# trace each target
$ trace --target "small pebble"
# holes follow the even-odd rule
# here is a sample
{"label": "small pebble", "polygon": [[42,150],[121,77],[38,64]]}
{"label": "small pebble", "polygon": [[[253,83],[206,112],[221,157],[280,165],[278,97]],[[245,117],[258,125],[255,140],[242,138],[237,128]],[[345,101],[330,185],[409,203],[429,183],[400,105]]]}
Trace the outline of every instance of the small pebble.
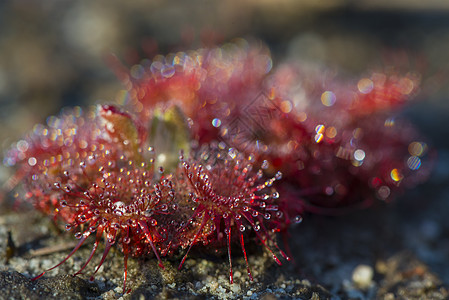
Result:
{"label": "small pebble", "polygon": [[358,265],[354,270],[352,275],[352,279],[355,285],[361,289],[365,289],[369,288],[372,284],[373,276],[374,276],[374,272],[372,267],[367,265]]}
{"label": "small pebble", "polygon": [[200,289],[203,287],[203,283],[202,285],[201,281],[197,281],[195,284],[195,288],[199,290]]}
{"label": "small pebble", "polygon": [[173,289],[176,287],[176,283],[171,283],[173,284],[167,284],[167,286]]}
{"label": "small pebble", "polygon": [[230,288],[232,292],[237,293],[237,294],[240,293],[241,289],[240,285],[238,284],[232,284]]}

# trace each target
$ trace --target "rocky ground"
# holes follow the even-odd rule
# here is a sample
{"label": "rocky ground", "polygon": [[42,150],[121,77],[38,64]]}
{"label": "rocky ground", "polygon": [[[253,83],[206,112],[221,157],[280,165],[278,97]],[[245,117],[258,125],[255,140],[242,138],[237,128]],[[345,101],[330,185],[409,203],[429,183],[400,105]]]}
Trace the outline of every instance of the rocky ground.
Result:
{"label": "rocky ground", "polygon": [[[220,1],[194,1],[188,5],[181,1],[125,1],[80,1],[66,6],[50,0],[43,0],[40,5],[24,1],[5,1],[0,4],[0,143],[3,149],[49,115],[57,113],[63,106],[86,105],[98,101],[115,101],[121,87],[104,61],[105,54],[114,53],[131,65],[146,56],[199,47],[203,43],[223,42],[237,36],[254,36],[265,41],[273,51],[275,64],[289,58],[331,67],[347,75],[356,75],[394,63],[405,69],[416,69],[423,74],[422,90],[418,97],[423,101],[414,105],[406,112],[438,152],[434,172],[427,183],[407,192],[391,204],[380,203],[371,209],[337,217],[305,216],[303,223],[291,229],[289,240],[294,259],[278,267],[269,255],[250,244],[249,260],[255,279],[253,283],[248,280],[243,256],[238,255],[240,249],[233,250],[234,260],[235,284],[229,284],[227,257],[203,252],[192,253],[181,271],[177,271],[178,256],[164,261],[165,270],[160,269],[153,258],[129,260],[128,285],[132,292],[123,297],[127,299],[169,298],[314,299],[449,299],[449,172],[448,79],[449,27],[447,5],[442,1],[385,1],[320,1],[281,1],[282,5],[272,5],[270,1],[236,1],[224,4]],[[11,299],[113,299],[122,297],[123,255],[114,248],[92,282],[88,280],[101,256],[97,255],[84,274],[74,277],[70,276],[80,268],[91,252],[89,242],[64,264],[34,282],[29,279],[61,261],[74,246],[74,237],[59,230],[51,220],[25,208],[13,210],[9,202],[4,200],[0,207],[0,298]],[[8,178],[7,170],[0,168],[0,184]],[[214,18],[210,11],[217,13],[220,17]],[[7,241],[9,232],[13,243]]]}

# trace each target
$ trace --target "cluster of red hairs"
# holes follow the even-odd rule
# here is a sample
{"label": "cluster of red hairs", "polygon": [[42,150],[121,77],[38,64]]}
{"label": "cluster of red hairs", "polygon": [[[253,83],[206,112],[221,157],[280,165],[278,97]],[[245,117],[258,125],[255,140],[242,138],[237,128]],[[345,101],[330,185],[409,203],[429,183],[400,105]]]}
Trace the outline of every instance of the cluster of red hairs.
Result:
{"label": "cluster of red hairs", "polygon": [[49,216],[66,223],[66,229],[74,233],[79,242],[73,250],[57,267],[74,254],[90,235],[95,235],[95,240],[91,254],[77,274],[83,271],[94,255],[101,240],[105,238],[105,250],[95,273],[103,263],[111,247],[116,244],[124,255],[124,285],[127,277],[127,260],[129,256],[154,255],[163,269],[162,257],[185,249],[180,269],[193,246],[227,248],[231,283],[233,279],[231,256],[231,245],[239,245],[246,260],[248,275],[252,279],[245,246],[249,238],[255,238],[270,252],[277,263],[281,264],[279,254],[287,260],[288,256],[277,246],[275,233],[286,231],[290,224],[300,222],[304,213],[332,213],[371,204],[374,199],[388,200],[400,185],[414,184],[425,176],[424,156],[427,150],[426,144],[415,139],[416,134],[411,126],[395,119],[394,114],[416,92],[419,76],[377,73],[352,83],[343,83],[304,70],[294,62],[272,71],[272,61],[267,48],[240,40],[235,43],[216,48],[158,56],[127,69],[117,65],[116,69],[128,92],[126,101],[120,105],[102,105],[94,109],[73,108],[49,119],[46,126],[38,125],[23,139],[15,143],[4,159],[5,164],[17,168],[7,185],[12,188],[20,182],[25,192],[21,197]]}

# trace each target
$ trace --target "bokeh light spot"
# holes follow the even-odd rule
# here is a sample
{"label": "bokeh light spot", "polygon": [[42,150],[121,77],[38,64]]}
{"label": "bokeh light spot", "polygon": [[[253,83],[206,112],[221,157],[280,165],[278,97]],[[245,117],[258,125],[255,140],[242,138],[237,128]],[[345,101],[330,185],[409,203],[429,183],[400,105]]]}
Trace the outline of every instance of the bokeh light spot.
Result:
{"label": "bokeh light spot", "polygon": [[306,121],[307,119],[307,114],[305,112],[301,112],[299,113],[298,113],[297,117],[297,121],[302,122]]}
{"label": "bokeh light spot", "polygon": [[402,94],[407,95],[408,95],[413,91],[414,87],[414,83],[411,79],[407,78],[402,78],[398,83],[399,90]]}
{"label": "bokeh light spot", "polygon": [[425,144],[418,142],[416,142],[416,141],[409,144],[408,150],[411,156],[416,156],[420,157],[424,153],[425,145]]}
{"label": "bokeh light spot", "polygon": [[280,107],[282,111],[282,112],[287,113],[291,112],[292,108],[292,103],[290,101],[286,100],[282,102]]}
{"label": "bokeh light spot", "polygon": [[135,65],[131,67],[130,72],[131,76],[136,79],[141,79],[145,73],[145,71],[142,65]]}
{"label": "bokeh light spot", "polygon": [[30,157],[28,160],[28,164],[31,166],[35,166],[37,162],[36,158],[34,157]]}
{"label": "bokeh light spot", "polygon": [[390,173],[391,178],[395,181],[398,182],[403,179],[403,177],[401,173],[400,173],[398,169],[394,168],[396,169],[392,169]]}
{"label": "bokeh light spot", "polygon": [[373,90],[374,86],[373,81],[367,78],[364,78],[360,80],[357,85],[359,91],[363,94],[367,94],[369,93]]}
{"label": "bokeh light spot", "polygon": [[407,161],[407,166],[412,170],[416,170],[420,168],[421,164],[421,159],[419,157],[415,156],[411,156]]}
{"label": "bokeh light spot", "polygon": [[17,142],[17,149],[21,152],[26,152],[28,150],[29,146],[28,142],[27,142],[24,140],[19,140],[21,141]]}
{"label": "bokeh light spot", "polygon": [[381,186],[378,190],[377,192],[379,197],[381,198],[379,199],[386,200],[390,195],[390,188],[386,186]]}
{"label": "bokeh light spot", "polygon": [[317,125],[315,129],[315,130],[317,134],[321,134],[324,133],[325,129],[325,126],[323,125]]}
{"label": "bokeh light spot", "polygon": [[325,91],[321,96],[321,100],[322,104],[329,107],[334,105],[336,101],[336,97],[334,93],[330,91]]}
{"label": "bokeh light spot", "polygon": [[212,120],[212,125],[217,128],[221,125],[221,120],[217,118],[216,118]]}
{"label": "bokeh light spot", "polygon": [[337,129],[334,127],[330,127],[326,129],[326,136],[331,139],[336,137],[337,133]]}
{"label": "bokeh light spot", "polygon": [[395,125],[395,121],[394,118],[388,118],[390,119],[386,119],[384,125],[386,127],[393,127]]}
{"label": "bokeh light spot", "polygon": [[366,155],[364,151],[361,149],[357,149],[354,153],[354,158],[358,161],[363,161],[365,159],[365,155]]}

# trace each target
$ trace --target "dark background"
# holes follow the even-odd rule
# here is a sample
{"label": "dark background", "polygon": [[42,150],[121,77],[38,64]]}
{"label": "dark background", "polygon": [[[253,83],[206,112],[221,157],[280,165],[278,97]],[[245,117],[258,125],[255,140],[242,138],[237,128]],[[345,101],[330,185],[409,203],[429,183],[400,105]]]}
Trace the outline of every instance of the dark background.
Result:
{"label": "dark background", "polygon": [[[19,0],[0,2],[0,93],[1,141],[19,136],[37,122],[43,122],[46,116],[57,113],[64,106],[82,105],[114,100],[121,86],[106,62],[107,55],[115,54],[129,66],[156,55],[226,42],[236,37],[254,37],[268,43],[274,58],[274,66],[288,59],[298,59],[327,66],[357,76],[391,65],[420,72],[423,77],[422,92],[417,98],[425,98],[425,107],[434,115],[437,111],[442,120],[449,106],[444,99],[447,95],[449,43],[449,5],[444,1],[409,1],[403,0],[381,1],[366,0],[358,1],[331,0],[319,1],[295,1],[291,0],[271,1],[232,0],[228,1],[146,1],[142,0],[120,1],[36,1]],[[439,135],[448,134],[446,126],[438,126]],[[422,120],[428,116],[415,116]]]}

